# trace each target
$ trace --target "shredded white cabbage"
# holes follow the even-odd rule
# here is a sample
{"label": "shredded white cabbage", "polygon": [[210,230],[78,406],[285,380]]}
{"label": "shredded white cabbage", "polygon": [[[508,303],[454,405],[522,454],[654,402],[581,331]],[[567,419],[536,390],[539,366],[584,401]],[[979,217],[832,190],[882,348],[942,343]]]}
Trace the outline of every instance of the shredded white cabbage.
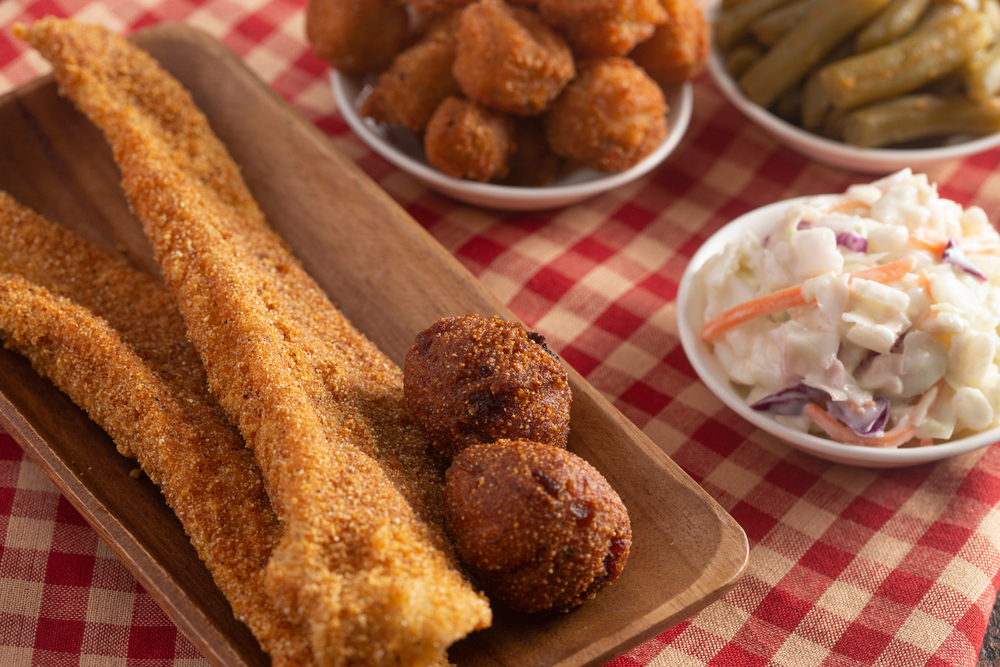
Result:
{"label": "shredded white cabbage", "polygon": [[[981,208],[963,206],[939,196],[935,184],[907,169],[870,184],[852,186],[843,194],[814,197],[790,207],[777,227],[762,240],[749,235],[706,262],[699,274],[706,291],[705,320],[782,289],[799,286],[807,305],[757,317],[723,330],[710,341],[717,357],[751,405],[766,397],[769,407],[790,388],[803,385],[826,393],[810,400],[824,412],[810,420],[784,410],[774,417],[784,424],[855,444],[878,446],[929,444],[998,426],[1000,417],[1000,237]],[[884,283],[877,279],[847,278],[850,273],[911,257],[916,263],[904,277]]]}

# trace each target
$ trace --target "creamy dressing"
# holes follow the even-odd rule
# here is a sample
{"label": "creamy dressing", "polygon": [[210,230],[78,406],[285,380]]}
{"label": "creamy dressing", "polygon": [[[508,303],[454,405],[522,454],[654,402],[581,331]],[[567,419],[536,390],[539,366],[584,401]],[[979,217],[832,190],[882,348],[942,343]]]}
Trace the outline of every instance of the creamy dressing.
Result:
{"label": "creamy dressing", "polygon": [[[830,437],[873,446],[897,446],[902,443],[882,439],[884,433],[906,433],[908,443],[928,444],[996,426],[1000,420],[1000,371],[998,367],[998,326],[1000,322],[1000,237],[980,207],[964,207],[939,196],[935,184],[907,169],[870,184],[851,186],[844,194],[817,196],[791,206],[771,233],[762,239],[750,234],[707,261],[699,273],[706,293],[705,321],[734,307],[786,288],[800,286],[806,305],[758,317],[721,331],[710,341],[715,354],[752,407],[772,413],[775,419],[799,430],[824,433],[803,409],[808,402],[816,405],[855,434],[843,439],[835,429]],[[886,264],[910,256],[916,261],[911,271],[890,282],[847,277],[849,273]],[[802,385],[809,389],[809,399],[803,397]]]}

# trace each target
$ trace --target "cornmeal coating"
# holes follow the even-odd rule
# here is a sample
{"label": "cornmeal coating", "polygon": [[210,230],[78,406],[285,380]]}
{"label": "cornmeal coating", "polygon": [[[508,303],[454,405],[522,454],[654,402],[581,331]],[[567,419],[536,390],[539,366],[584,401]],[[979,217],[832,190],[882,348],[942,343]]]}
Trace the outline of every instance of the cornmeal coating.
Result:
{"label": "cornmeal coating", "polygon": [[122,173],[125,193],[151,244],[165,282],[178,305],[207,372],[210,389],[251,447],[284,532],[266,570],[267,591],[293,622],[306,622],[315,659],[322,665],[411,665],[444,664],[446,647],[469,632],[490,624],[489,604],[463,579],[443,534],[439,466],[430,458],[428,443],[405,409],[400,370],[345,319],[266,223],[230,156],[186,91],[143,51],[103,28],[45,18],[23,33],[52,62],[59,86],[106,135]]}
{"label": "cornmeal coating", "polygon": [[661,89],[642,69],[626,58],[605,58],[587,61],[580,65],[580,75],[564,91],[544,118],[547,139],[554,153],[594,169],[610,171],[623,171],[635,165],[662,143],[667,133],[667,106]]}
{"label": "cornmeal coating", "polygon": [[607,480],[585,460],[562,448],[521,440],[471,446],[458,454],[448,471],[445,494],[450,528],[463,563],[482,580],[488,593],[516,610],[530,613],[550,609],[567,611],[590,599],[618,578],[627,559],[631,543],[631,528],[627,510]]}
{"label": "cornmeal coating", "polygon": [[576,74],[572,54],[564,39],[543,22],[536,12],[529,8],[512,6],[501,0],[480,0],[462,10],[453,73],[462,91],[469,99],[493,110],[525,116],[542,113]]}
{"label": "cornmeal coating", "polygon": [[306,31],[307,37],[316,55],[340,71],[348,73],[378,73],[389,67],[395,57],[406,45],[409,38],[409,21],[406,10],[397,0],[309,0],[306,15]]}
{"label": "cornmeal coating", "polygon": [[433,24],[419,42],[400,53],[394,60],[390,68],[380,76],[370,95],[364,101],[361,113],[379,122],[408,128],[415,132],[423,132],[434,112],[445,98],[462,94],[452,73],[457,43],[457,32],[460,12],[453,12]]}
{"label": "cornmeal coating", "polygon": [[539,0],[538,9],[543,19],[565,35],[575,54],[581,58],[624,56],[637,44],[651,37],[656,27],[668,21],[667,14],[659,0]]}
{"label": "cornmeal coating", "polygon": [[430,435],[434,443],[445,455],[452,457],[471,445],[505,439],[528,439],[565,448],[569,430],[571,395],[567,373],[556,356],[549,350],[540,334],[526,331],[521,325],[495,317],[488,319],[475,314],[460,317],[442,318],[418,335],[406,357],[404,379],[407,402],[415,418]]}
{"label": "cornmeal coating", "polygon": [[424,138],[424,151],[429,164],[449,176],[484,182],[505,177],[509,170],[509,159],[515,148],[513,137],[514,127],[510,118],[465,99],[456,97],[448,97],[436,109],[427,126]]}
{"label": "cornmeal coating", "polygon": [[664,24],[658,26],[650,38],[636,46],[629,56],[636,64],[640,66],[663,87],[679,84],[694,79],[704,70],[708,59],[710,44],[710,28],[701,6],[697,0],[660,0],[669,17]]}
{"label": "cornmeal coating", "polygon": [[161,489],[169,506],[175,511],[196,550],[240,620],[250,628],[276,667],[306,667],[315,665],[304,626],[290,623],[264,592],[265,567],[282,533],[252,456],[207,390],[203,368],[186,336],[180,314],[164,287],[150,276],[136,271],[68,230],[49,222],[0,190],[0,335],[6,346],[19,351],[110,434],[121,454],[139,459],[141,467]]}

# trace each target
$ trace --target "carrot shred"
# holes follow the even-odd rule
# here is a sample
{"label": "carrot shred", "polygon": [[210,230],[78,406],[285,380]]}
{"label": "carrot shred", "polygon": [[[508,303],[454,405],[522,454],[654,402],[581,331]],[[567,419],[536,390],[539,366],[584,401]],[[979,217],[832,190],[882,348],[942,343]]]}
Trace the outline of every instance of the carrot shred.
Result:
{"label": "carrot shred", "polygon": [[826,432],[832,439],[848,444],[887,448],[897,448],[915,437],[916,429],[936,403],[940,390],[940,382],[928,390],[921,398],[900,420],[893,428],[879,436],[860,436],[819,406],[811,403],[805,406],[805,414]]}
{"label": "carrot shred", "polygon": [[[918,228],[910,232],[909,237],[911,245],[938,255],[943,253],[950,240],[942,235],[924,228]],[[976,235],[958,238],[954,240],[965,253],[994,253],[1000,250],[1000,244],[995,238]]]}
{"label": "carrot shred", "polygon": [[948,238],[925,228],[918,228],[911,231],[909,235],[910,244],[916,247],[937,254],[941,254],[949,242]]}
{"label": "carrot shred", "polygon": [[916,427],[904,419],[892,429],[879,436],[859,436],[816,404],[808,404],[804,412],[832,438],[846,444],[892,448],[898,447],[913,438]]}
{"label": "carrot shred", "polygon": [[832,206],[825,209],[824,213],[830,213],[852,208],[861,208],[867,210],[871,210],[871,205],[861,200],[849,200]]}
{"label": "carrot shred", "polygon": [[[748,301],[711,318],[704,323],[702,335],[703,340],[709,340],[732,327],[755,318],[772,314],[808,303],[802,290],[802,286],[798,285],[780,290]],[[857,271],[848,274],[849,281],[859,278],[884,283],[891,282],[900,278],[912,269],[916,261],[914,257],[906,257],[883,265]]]}
{"label": "carrot shred", "polygon": [[775,313],[795,307],[807,304],[801,285],[787,288],[750,300],[708,320],[704,325],[702,337],[707,340],[732,327],[758,317]]}

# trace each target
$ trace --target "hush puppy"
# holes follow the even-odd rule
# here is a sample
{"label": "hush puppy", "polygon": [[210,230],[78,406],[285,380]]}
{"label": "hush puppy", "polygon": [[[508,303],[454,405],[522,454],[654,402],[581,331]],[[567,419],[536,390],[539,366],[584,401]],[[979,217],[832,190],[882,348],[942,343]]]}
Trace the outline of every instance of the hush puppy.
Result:
{"label": "hush puppy", "polygon": [[565,35],[575,54],[581,58],[620,56],[627,54],[637,44],[651,37],[657,25],[667,22],[667,14],[659,0],[539,0],[538,9],[543,19]]}
{"label": "hush puppy", "polygon": [[511,6],[502,0],[480,0],[462,10],[456,56],[453,72],[464,94],[470,99],[486,107],[508,113],[526,116],[541,113],[575,75],[573,56],[566,42],[540,19],[535,12],[528,8]]}
{"label": "hush puppy", "polygon": [[513,140],[513,124],[509,117],[482,107],[468,100],[449,96],[438,106],[427,125],[424,137],[424,148],[426,157],[431,166],[452,177],[485,182],[506,176],[509,169],[509,159],[515,148]]}
{"label": "hush puppy", "polygon": [[526,332],[519,324],[472,314],[459,317],[442,318],[418,335],[407,355],[404,368],[404,388],[407,404],[415,419],[428,433],[437,448],[451,458],[470,445],[505,439],[527,439],[565,448],[569,429],[571,392],[566,371],[539,334]]}
{"label": "hush puppy", "polygon": [[529,613],[552,609],[565,612],[589,599],[618,578],[626,562],[631,544],[631,529],[627,510],[606,479],[586,461],[566,450],[523,440],[472,446],[456,457],[447,472],[444,496],[449,528],[461,560],[482,582],[490,599],[499,599],[515,610]]}
{"label": "hush puppy", "polygon": [[423,132],[434,112],[445,98],[461,94],[458,84],[451,73],[455,58],[459,12],[454,12],[432,24],[425,35],[414,45],[400,53],[386,72],[382,73],[376,85],[362,106],[361,114],[390,125],[403,126],[415,132]]}
{"label": "hush puppy", "polygon": [[382,71],[389,67],[397,53],[403,49],[409,38],[409,19],[405,8],[396,0],[309,0],[306,15],[306,35],[316,55],[341,71],[347,73],[374,73]]}
{"label": "hush puppy", "polygon": [[547,139],[555,153],[594,169],[610,171],[623,171],[635,165],[658,146],[666,136],[667,128],[666,114],[668,110],[661,88],[641,69],[628,58],[591,59],[580,66],[580,76],[570,83],[551,107],[544,119]]}
{"label": "hush puppy", "polygon": [[685,82],[695,78],[704,70],[709,53],[710,28],[698,0],[660,0],[669,17],[667,22],[657,27],[652,37],[636,46],[628,56],[656,81],[664,87]]}
{"label": "hush puppy", "polygon": [[422,15],[428,16],[445,12],[470,4],[473,0],[402,0],[403,3],[411,7],[417,12]]}

